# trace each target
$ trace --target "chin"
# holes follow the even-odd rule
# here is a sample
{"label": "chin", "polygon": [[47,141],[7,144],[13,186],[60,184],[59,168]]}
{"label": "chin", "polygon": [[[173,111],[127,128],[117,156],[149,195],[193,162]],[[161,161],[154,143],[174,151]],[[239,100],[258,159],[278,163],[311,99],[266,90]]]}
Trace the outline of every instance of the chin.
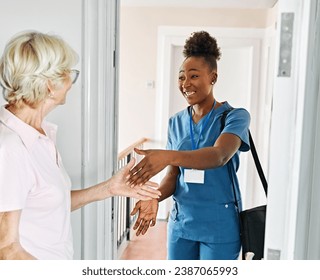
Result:
{"label": "chin", "polygon": [[196,100],[195,99],[191,97],[192,98],[188,97],[185,97],[186,100],[189,105],[193,105],[197,104]]}

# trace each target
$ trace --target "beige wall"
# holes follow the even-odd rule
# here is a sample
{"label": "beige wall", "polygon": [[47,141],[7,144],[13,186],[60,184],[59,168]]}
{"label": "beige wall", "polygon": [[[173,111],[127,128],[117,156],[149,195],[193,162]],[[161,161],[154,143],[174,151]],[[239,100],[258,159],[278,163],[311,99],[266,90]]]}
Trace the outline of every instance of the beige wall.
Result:
{"label": "beige wall", "polygon": [[[274,9],[263,10],[213,9],[172,8],[122,7],[120,14],[120,51],[119,112],[119,151],[120,151],[142,137],[154,138],[155,116],[156,107],[157,46],[157,32],[159,26],[201,26],[237,28],[265,28],[271,26],[275,21],[275,13]],[[155,88],[149,90],[146,85],[147,81],[155,81]]]}

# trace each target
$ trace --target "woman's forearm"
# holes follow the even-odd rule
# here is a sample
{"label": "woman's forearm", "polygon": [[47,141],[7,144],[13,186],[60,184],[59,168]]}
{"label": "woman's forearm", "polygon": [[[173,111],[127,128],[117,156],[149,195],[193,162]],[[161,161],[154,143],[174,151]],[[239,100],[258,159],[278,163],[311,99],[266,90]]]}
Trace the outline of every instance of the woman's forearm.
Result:
{"label": "woman's forearm", "polygon": [[167,151],[171,153],[166,156],[169,160],[169,164],[175,166],[179,166],[187,168],[202,169],[207,169],[220,167],[226,164],[229,160],[236,152],[239,148],[241,144],[241,140],[238,136],[231,134],[222,134],[215,143],[214,146],[201,148],[196,150],[188,151]]}
{"label": "woman's forearm", "polygon": [[107,181],[88,188],[87,189],[75,190],[71,191],[71,211],[77,210],[78,209],[92,202],[99,201],[107,198],[112,196],[108,186],[109,182],[109,180]]}
{"label": "woman's forearm", "polygon": [[176,166],[180,166],[186,168],[201,169],[205,169],[214,168],[222,166],[227,162],[228,158],[220,155],[217,150],[212,147],[208,147],[206,148],[202,148],[197,150],[189,151],[168,151],[169,155],[167,156],[170,165]]}
{"label": "woman's forearm", "polygon": [[177,177],[179,173],[179,169],[178,167],[170,166],[169,165],[166,176],[163,179],[160,184],[159,191],[161,192],[161,196],[158,199],[159,202],[164,200],[169,197],[174,193],[176,187],[176,183]]}

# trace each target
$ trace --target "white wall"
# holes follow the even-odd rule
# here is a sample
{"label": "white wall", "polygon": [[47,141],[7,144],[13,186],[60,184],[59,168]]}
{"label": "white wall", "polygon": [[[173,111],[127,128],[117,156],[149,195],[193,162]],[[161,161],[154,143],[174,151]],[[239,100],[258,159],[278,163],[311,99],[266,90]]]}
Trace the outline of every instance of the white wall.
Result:
{"label": "white wall", "polygon": [[[81,2],[77,0],[64,1],[60,0],[54,1],[32,0],[25,1],[21,0],[12,0],[8,1],[1,1],[0,16],[1,35],[0,40],[0,51],[2,52],[7,41],[16,33],[25,30],[36,30],[56,34],[64,38],[77,52],[81,56],[81,25]],[[74,85],[68,96],[66,105],[58,109],[50,115],[49,119],[58,124],[59,128],[59,134],[66,137],[58,137],[58,143],[62,155],[69,155],[64,157],[64,161],[67,169],[72,178],[75,185],[80,185],[79,171],[81,167],[80,164],[81,149],[80,124],[81,117],[80,113],[81,103],[81,76],[79,82]],[[76,68],[81,69],[81,60]],[[5,103],[1,95],[1,104]]]}
{"label": "white wall", "polygon": [[[0,45],[0,51],[2,51],[6,42],[16,33],[25,30],[36,30],[47,33],[53,33],[61,36],[78,52],[80,60],[76,67],[81,71],[80,78],[70,91],[65,105],[58,108],[48,116],[48,120],[57,124],[59,128],[57,139],[57,144],[67,170],[72,180],[73,188],[77,189],[90,186],[109,178],[116,169],[117,149],[116,135],[117,101],[116,95],[117,87],[117,68],[118,54],[114,56],[117,42],[117,14],[119,1],[115,0],[54,0],[13,0],[7,1],[1,0],[0,11],[0,26],[1,30]],[[115,243],[112,233],[115,227],[112,220],[112,199],[96,203],[94,203],[72,213],[72,222],[74,237],[75,258],[94,259],[110,259],[114,254]],[[5,101],[0,99],[1,105]]]}
{"label": "white wall", "polygon": [[[1,0],[0,11],[0,26],[1,30],[0,43],[0,52],[2,52],[7,41],[16,33],[26,30],[36,30],[47,33],[52,33],[60,36],[68,42],[77,52],[81,58],[82,22],[82,2],[78,0],[70,0],[66,1],[62,0],[49,1],[37,0],[13,0],[7,1]],[[57,144],[67,170],[71,178],[74,187],[79,188],[81,184],[81,75],[78,81],[72,88],[68,94],[66,104],[58,108],[49,115],[48,119],[58,125],[58,133]],[[80,242],[80,217],[78,212],[73,215],[73,226],[75,241],[75,250],[76,256],[80,256],[80,250],[79,246]],[[81,59],[76,67],[81,70]],[[0,96],[1,104],[6,103]]]}

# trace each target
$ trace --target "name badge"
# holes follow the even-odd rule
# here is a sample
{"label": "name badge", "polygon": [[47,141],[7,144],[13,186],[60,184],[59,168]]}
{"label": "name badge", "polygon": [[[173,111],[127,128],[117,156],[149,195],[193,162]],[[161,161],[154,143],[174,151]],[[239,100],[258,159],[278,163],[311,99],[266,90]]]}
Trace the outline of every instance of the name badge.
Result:
{"label": "name badge", "polygon": [[189,169],[185,169],[184,172],[184,182],[188,183],[192,183],[203,184],[204,182],[204,177],[205,171],[203,170]]}

